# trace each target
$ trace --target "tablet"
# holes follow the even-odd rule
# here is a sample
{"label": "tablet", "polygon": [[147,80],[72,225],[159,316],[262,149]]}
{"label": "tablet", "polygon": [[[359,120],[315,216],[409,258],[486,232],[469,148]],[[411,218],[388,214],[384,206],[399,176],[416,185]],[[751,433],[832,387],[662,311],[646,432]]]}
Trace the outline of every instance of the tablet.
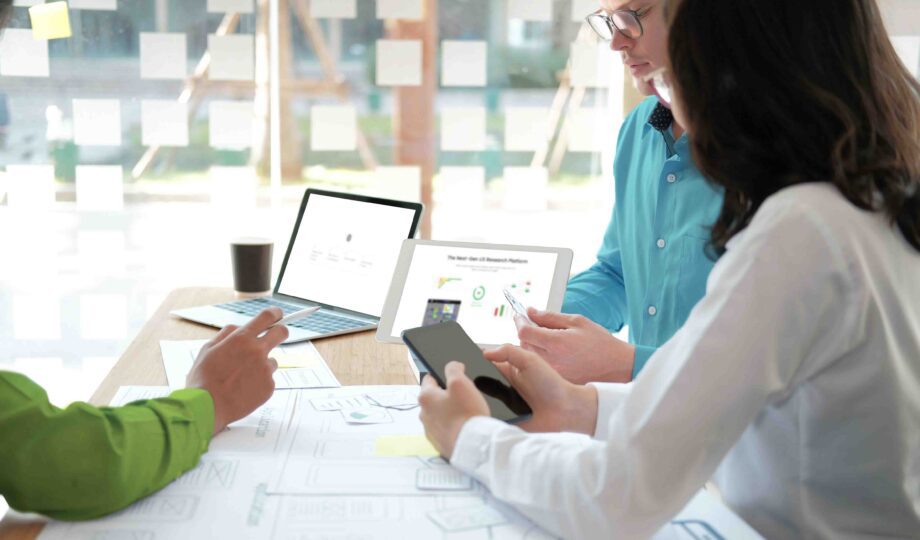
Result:
{"label": "tablet", "polygon": [[532,412],[525,400],[507,382],[495,366],[483,356],[481,349],[475,344],[456,321],[448,321],[443,323],[406,330],[402,335],[403,340],[415,358],[422,362],[441,387],[445,387],[445,366],[451,361],[457,361],[464,364],[466,374],[482,394],[490,408],[491,417],[514,424],[531,416]]}
{"label": "tablet", "polygon": [[377,332],[377,339],[383,342],[400,343],[403,330],[451,321],[458,322],[475,343],[483,347],[494,347],[505,343],[520,344],[513,318],[514,313],[503,292],[506,287],[524,306],[556,311],[561,308],[572,260],[572,250],[565,248],[558,248],[418,240],[410,239],[403,242]]}

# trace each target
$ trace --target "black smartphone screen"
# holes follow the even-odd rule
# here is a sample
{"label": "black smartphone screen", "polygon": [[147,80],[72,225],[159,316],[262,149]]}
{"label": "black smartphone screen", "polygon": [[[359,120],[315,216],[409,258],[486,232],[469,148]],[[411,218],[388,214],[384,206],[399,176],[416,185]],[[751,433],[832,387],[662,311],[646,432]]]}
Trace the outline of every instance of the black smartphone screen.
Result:
{"label": "black smartphone screen", "polygon": [[465,372],[484,396],[489,405],[493,418],[513,423],[524,419],[532,413],[531,409],[518,392],[511,387],[493,364],[484,358],[482,352],[456,321],[448,321],[443,323],[406,330],[402,334],[402,338],[411,351],[429,370],[440,386],[444,387],[445,379],[445,365],[452,360],[465,364]]}

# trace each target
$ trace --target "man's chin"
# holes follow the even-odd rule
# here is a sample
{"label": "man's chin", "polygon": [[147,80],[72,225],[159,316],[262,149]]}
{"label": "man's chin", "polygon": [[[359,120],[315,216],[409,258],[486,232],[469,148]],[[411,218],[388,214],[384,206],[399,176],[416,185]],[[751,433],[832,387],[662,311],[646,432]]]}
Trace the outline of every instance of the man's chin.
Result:
{"label": "man's chin", "polygon": [[634,77],[632,79],[633,85],[640,94],[645,97],[656,95],[655,91],[649,82],[644,81]]}

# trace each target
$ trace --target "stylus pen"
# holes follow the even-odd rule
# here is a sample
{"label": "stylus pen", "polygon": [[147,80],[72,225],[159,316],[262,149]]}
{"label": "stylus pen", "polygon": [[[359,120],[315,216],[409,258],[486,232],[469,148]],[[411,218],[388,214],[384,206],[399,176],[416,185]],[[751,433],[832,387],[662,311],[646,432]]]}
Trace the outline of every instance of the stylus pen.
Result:
{"label": "stylus pen", "polygon": [[271,326],[270,328],[276,326],[281,325],[285,325],[309,316],[311,315],[321,308],[318,306],[312,306],[295,312],[284,317]]}

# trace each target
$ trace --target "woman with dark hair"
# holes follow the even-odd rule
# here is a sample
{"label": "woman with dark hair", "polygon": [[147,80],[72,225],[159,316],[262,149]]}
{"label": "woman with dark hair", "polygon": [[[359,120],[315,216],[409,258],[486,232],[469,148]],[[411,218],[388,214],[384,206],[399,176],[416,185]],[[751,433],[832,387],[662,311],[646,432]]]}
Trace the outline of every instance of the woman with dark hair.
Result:
{"label": "woman with dark hair", "polygon": [[[426,380],[420,400],[428,437],[453,464],[488,485],[493,493],[553,532],[572,538],[648,537],[678,511],[709,478],[715,479],[727,503],[767,538],[917,537],[920,532],[920,86],[899,61],[887,36],[875,0],[672,0],[668,5],[670,71],[652,74],[656,89],[691,135],[694,156],[702,173],[726,192],[721,214],[711,230],[713,251],[722,254],[708,281],[707,292],[680,331],[654,355],[638,379],[630,384],[571,385],[534,354],[509,345],[487,354],[529,402],[535,414],[523,430],[488,418],[488,408],[458,364],[449,365],[447,391]],[[524,431],[577,431],[595,437],[589,442],[555,434],[529,434]]]}

